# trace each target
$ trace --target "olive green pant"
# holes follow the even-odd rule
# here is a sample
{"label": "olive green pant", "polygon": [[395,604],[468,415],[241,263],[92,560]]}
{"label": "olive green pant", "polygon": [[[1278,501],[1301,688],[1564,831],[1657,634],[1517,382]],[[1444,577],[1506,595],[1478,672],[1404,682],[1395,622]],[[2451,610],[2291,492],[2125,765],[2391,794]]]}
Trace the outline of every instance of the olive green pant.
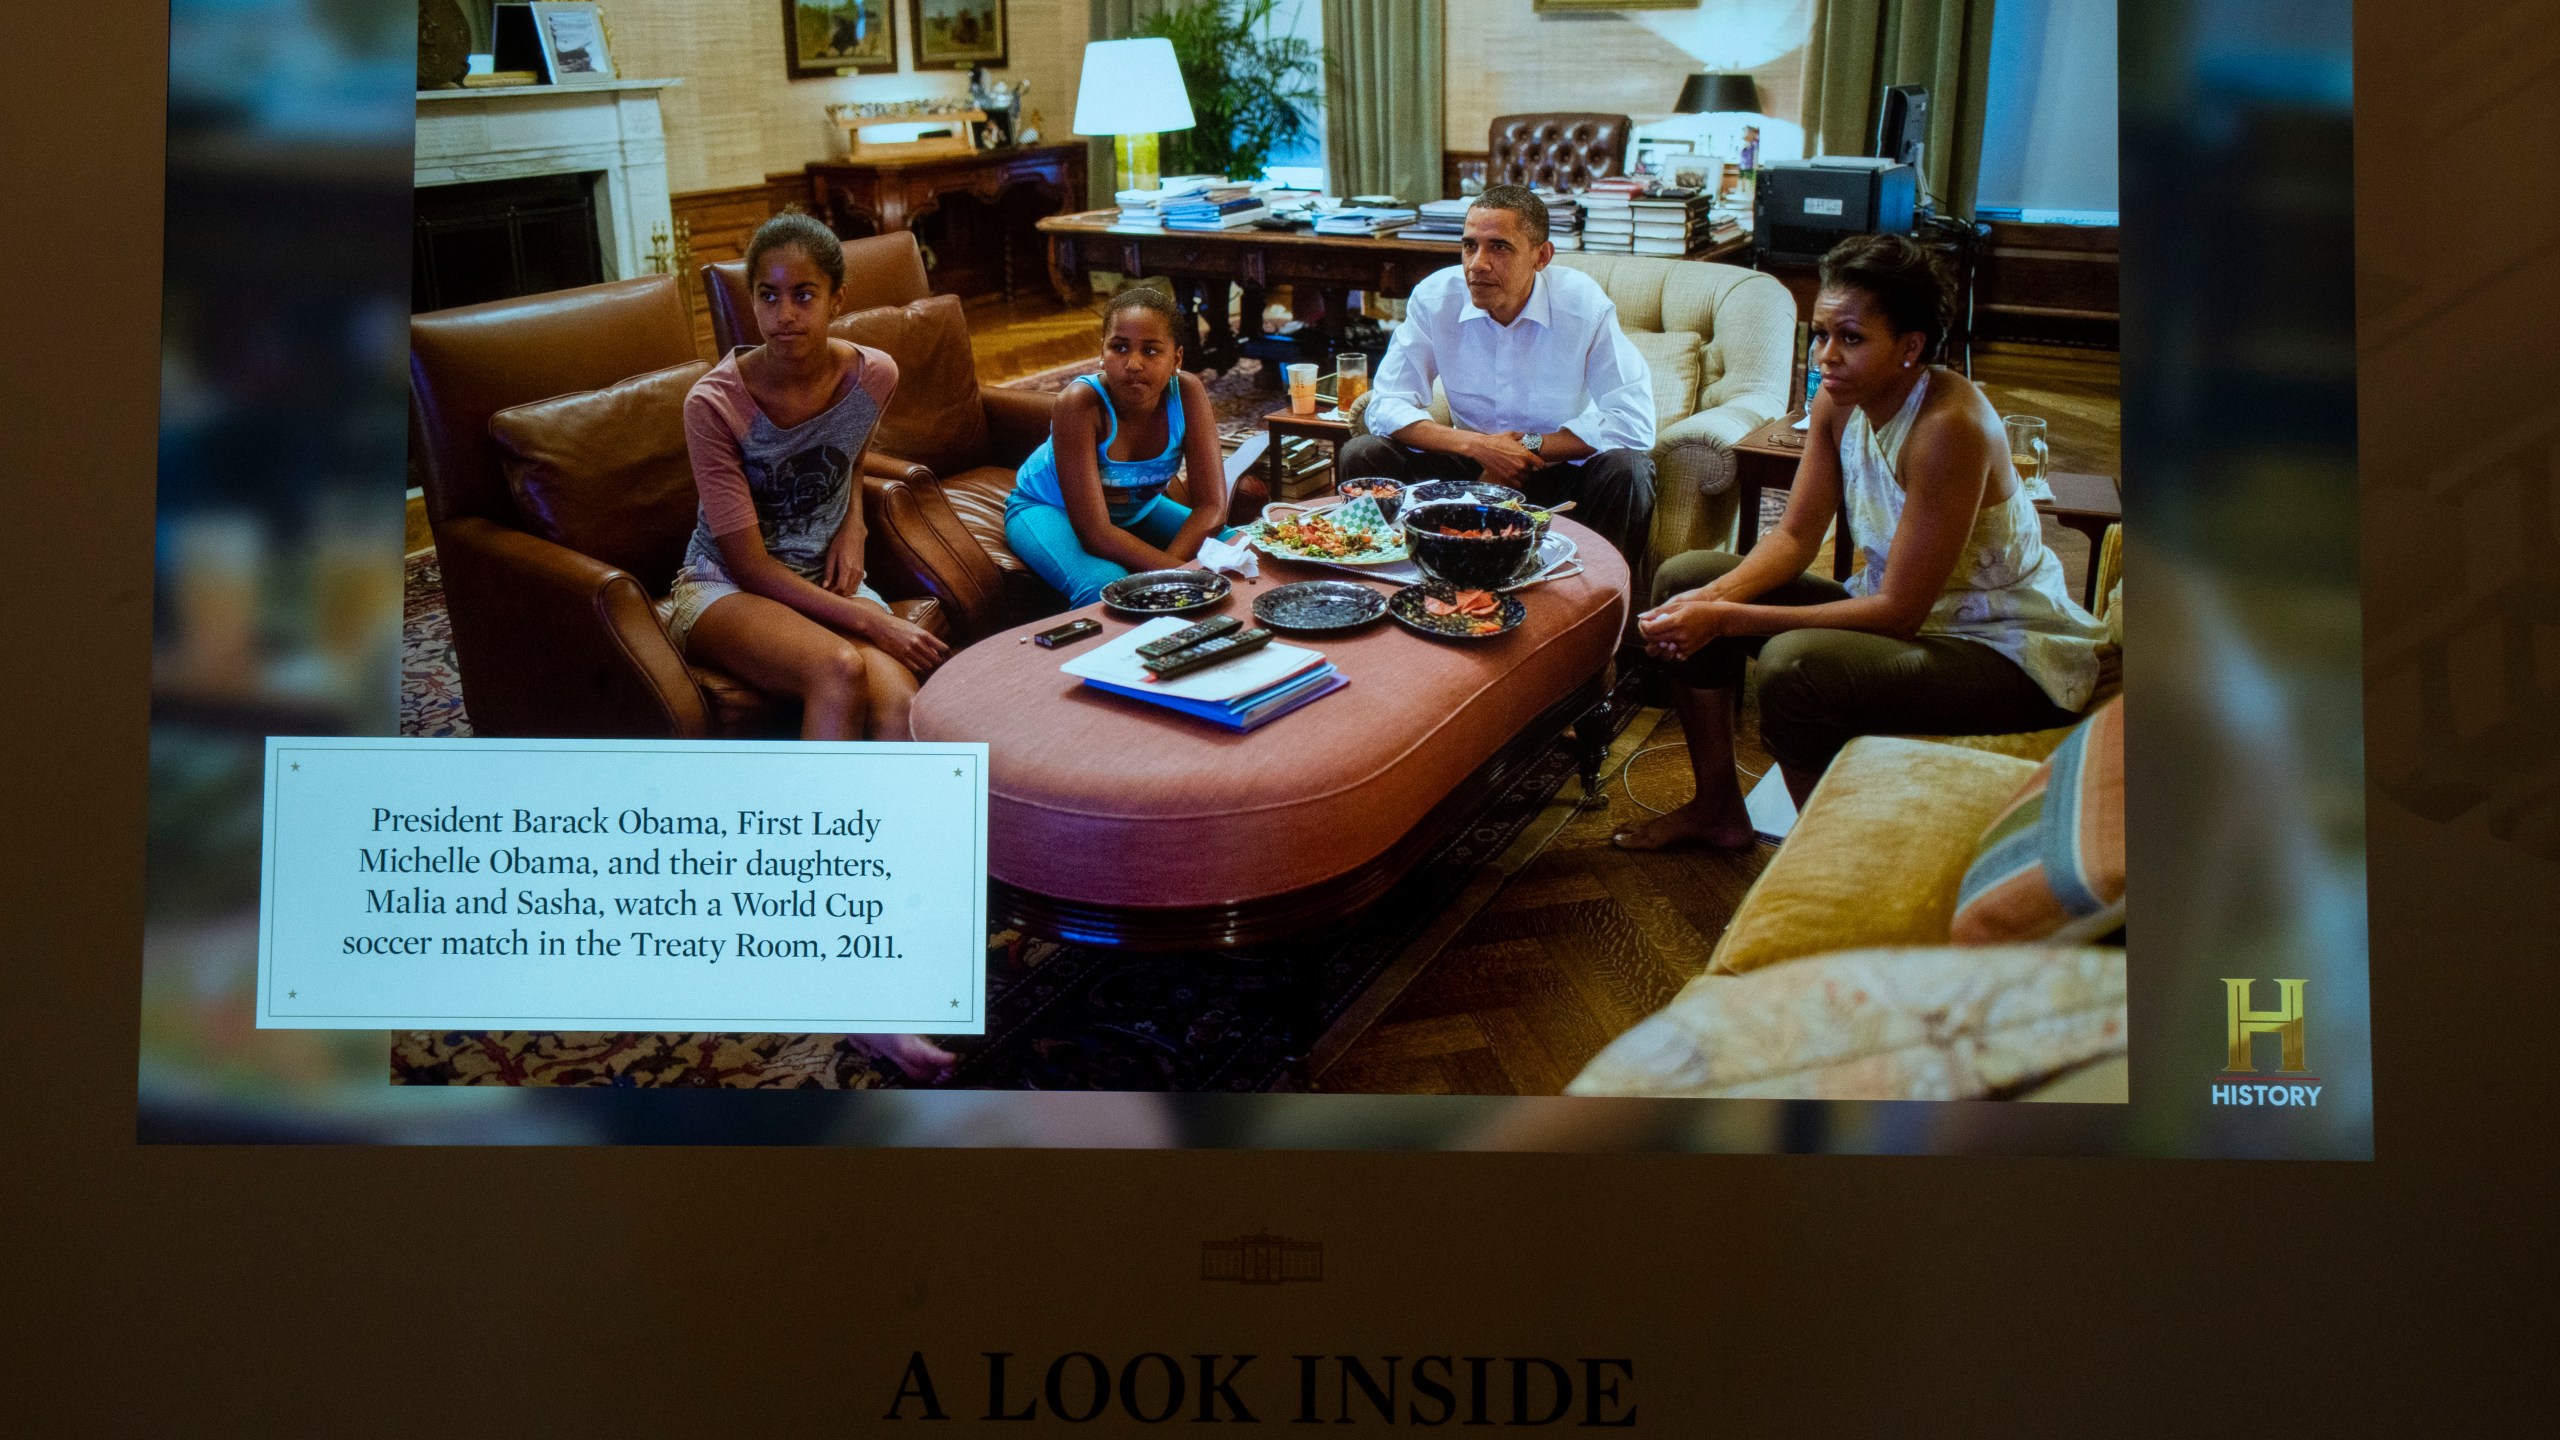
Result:
{"label": "olive green pant", "polygon": [[[1976,640],[1927,634],[1909,639],[1839,629],[1800,629],[1773,636],[1726,636],[1713,640],[1676,666],[1679,683],[1703,689],[1730,689],[1742,684],[1747,659],[1758,656],[1760,731],[1765,749],[1787,767],[1805,773],[1820,772],[1849,740],[1863,734],[1967,735],[2015,733],[2069,725],[2080,717],[2057,706],[2017,663]],[[1722,551],[1689,551],[1667,561],[1655,576],[1651,600],[1655,605],[1728,574],[1742,558]],[[1851,598],[1844,585],[1807,573],[1765,592],[1748,603],[1776,606],[1807,606]]]}

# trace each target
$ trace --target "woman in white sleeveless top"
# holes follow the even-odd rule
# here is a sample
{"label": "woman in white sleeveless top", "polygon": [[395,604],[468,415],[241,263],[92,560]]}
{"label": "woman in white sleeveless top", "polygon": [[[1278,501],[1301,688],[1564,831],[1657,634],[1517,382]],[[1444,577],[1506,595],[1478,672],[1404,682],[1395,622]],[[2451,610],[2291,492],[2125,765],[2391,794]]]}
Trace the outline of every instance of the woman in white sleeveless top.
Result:
{"label": "woman in white sleeveless top", "polygon": [[[1733,717],[1747,658],[1759,656],[1761,736],[1800,806],[1835,753],[1857,734],[2002,734],[2071,724],[2097,684],[2100,625],[2075,603],[2012,464],[1998,413],[1962,374],[1928,363],[1946,330],[1954,287],[1931,252],[1902,236],[1865,236],[1846,241],[1825,258],[1812,326],[1822,383],[1784,519],[1745,556],[1695,550],[1664,564],[1639,628],[1650,654],[1679,665],[1675,694],[1697,783],[1692,802],[1613,837],[1622,848],[1648,849],[1688,842],[1740,849],[1754,842],[1733,759]],[[1846,586],[1806,573],[1845,491],[1851,532],[1866,548],[1865,564]]]}

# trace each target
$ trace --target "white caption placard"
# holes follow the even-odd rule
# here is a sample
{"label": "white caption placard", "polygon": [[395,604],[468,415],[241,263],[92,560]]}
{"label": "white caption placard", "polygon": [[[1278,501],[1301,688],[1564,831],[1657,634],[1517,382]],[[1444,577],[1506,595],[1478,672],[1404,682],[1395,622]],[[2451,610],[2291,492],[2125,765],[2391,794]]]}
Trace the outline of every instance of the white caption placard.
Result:
{"label": "white caption placard", "polygon": [[257,1020],[261,1028],[623,1030],[984,1033],[987,751],[983,744],[270,738],[267,747]]}

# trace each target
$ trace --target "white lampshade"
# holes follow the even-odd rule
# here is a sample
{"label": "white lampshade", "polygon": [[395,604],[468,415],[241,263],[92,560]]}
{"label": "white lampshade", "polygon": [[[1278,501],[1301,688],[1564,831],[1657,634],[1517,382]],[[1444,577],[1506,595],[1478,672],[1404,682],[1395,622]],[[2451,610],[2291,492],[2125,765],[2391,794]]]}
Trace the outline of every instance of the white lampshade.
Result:
{"label": "white lampshade", "polygon": [[1109,136],[1190,129],[1196,124],[1170,39],[1155,37],[1091,42],[1086,46],[1073,125],[1074,134],[1090,136]]}

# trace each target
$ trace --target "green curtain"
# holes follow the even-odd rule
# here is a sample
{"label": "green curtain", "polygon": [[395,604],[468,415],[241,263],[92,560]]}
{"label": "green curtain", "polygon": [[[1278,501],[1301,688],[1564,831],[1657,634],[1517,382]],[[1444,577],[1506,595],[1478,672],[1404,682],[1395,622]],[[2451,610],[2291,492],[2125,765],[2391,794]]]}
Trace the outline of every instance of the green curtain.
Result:
{"label": "green curtain", "polygon": [[1992,0],[1816,0],[1811,38],[1807,50],[1802,112],[1809,146],[1814,154],[1867,154],[1872,147],[1882,89],[1892,84],[1919,84],[1929,87],[1931,105],[1922,184],[1952,215],[1971,218],[1978,178],[1994,11]]}
{"label": "green curtain", "polygon": [[[1089,0],[1089,40],[1127,39],[1152,17],[1185,6],[1191,0]],[[1114,144],[1110,136],[1088,140],[1089,204],[1095,208],[1108,208],[1114,204],[1116,163]],[[1073,123],[1071,114],[1058,139],[1070,138]]]}
{"label": "green curtain", "polygon": [[1442,0],[1324,0],[1323,21],[1326,53],[1326,139],[1330,188],[1339,195],[1388,193],[1412,203],[1440,198],[1444,133]]}

